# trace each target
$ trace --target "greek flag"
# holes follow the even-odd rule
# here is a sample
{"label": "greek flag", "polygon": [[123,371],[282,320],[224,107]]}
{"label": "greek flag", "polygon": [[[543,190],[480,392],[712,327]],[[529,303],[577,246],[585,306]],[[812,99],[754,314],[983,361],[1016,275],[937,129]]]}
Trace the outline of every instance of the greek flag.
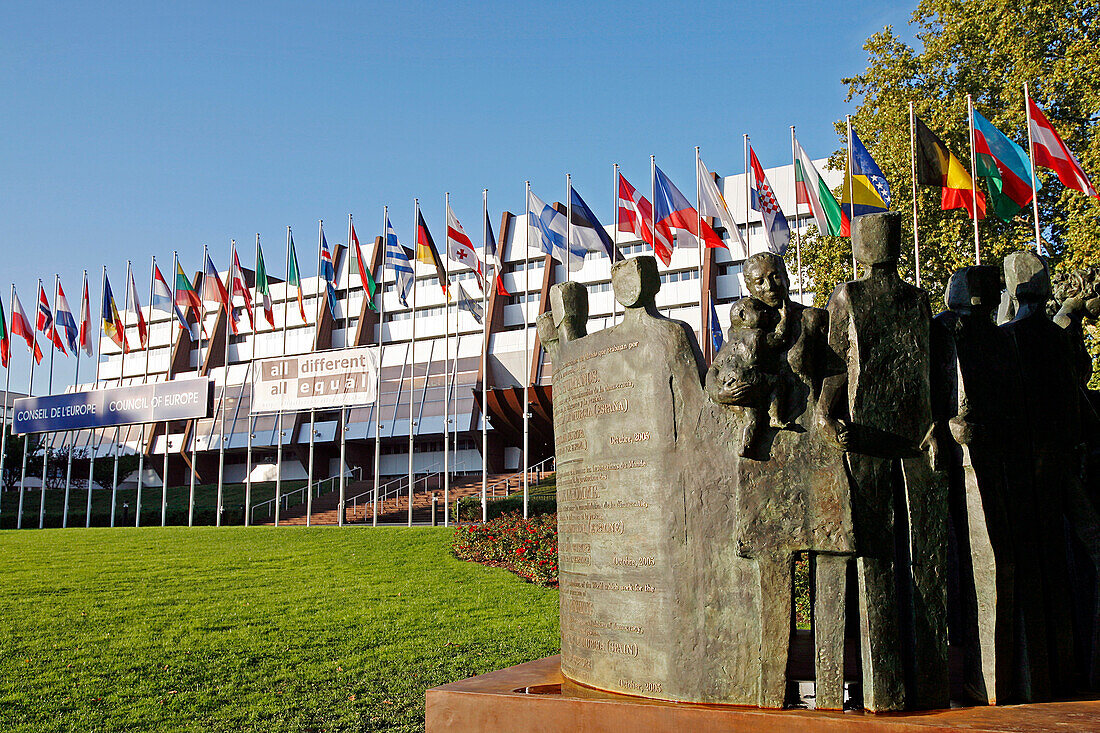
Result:
{"label": "greek flag", "polygon": [[395,273],[398,297],[403,306],[407,306],[407,297],[413,286],[413,269],[407,252],[404,247],[400,244],[395,230],[387,217],[385,232],[385,257],[386,267]]}
{"label": "greek flag", "polygon": [[569,271],[579,270],[582,264],[587,250],[581,242],[574,242],[572,248],[566,245],[567,229],[567,217],[548,205],[532,193],[529,193],[527,212],[529,235],[537,240],[539,249],[565,265]]}

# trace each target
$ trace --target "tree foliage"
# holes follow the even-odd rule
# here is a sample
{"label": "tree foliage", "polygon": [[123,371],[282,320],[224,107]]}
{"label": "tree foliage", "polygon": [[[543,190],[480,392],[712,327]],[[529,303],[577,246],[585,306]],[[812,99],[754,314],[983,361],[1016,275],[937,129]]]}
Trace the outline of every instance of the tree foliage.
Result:
{"label": "tree foliage", "polygon": [[[904,241],[910,244],[901,264],[902,275],[913,281],[912,180],[910,162],[909,102],[914,102],[915,113],[935,131],[967,166],[970,162],[966,95],[972,95],[975,108],[1026,151],[1027,134],[1023,86],[1026,81],[1034,98],[1087,171],[1100,179],[1100,135],[1097,128],[1100,109],[1100,5],[1093,0],[1038,0],[1010,3],[997,0],[922,0],[911,18],[917,42],[909,46],[889,27],[867,39],[868,67],[860,74],[843,80],[848,86],[848,100],[860,99],[852,124],[891,183],[892,208],[906,213]],[[1100,262],[1100,202],[1074,190],[1064,188],[1053,173],[1040,168],[1039,207],[1044,243],[1056,268],[1073,269]],[[974,262],[973,224],[965,210],[942,211],[939,188],[923,186],[917,189],[921,280],[936,306],[950,273]],[[836,284],[852,277],[850,241],[816,234],[808,236],[802,247],[803,268],[813,283],[818,304],[824,303]],[[991,217],[979,223],[982,264],[1000,265],[1006,253],[1034,246],[1034,227],[1029,206],[1007,223]],[[846,152],[840,149],[831,158],[830,167],[844,169]],[[835,123],[842,145],[847,144],[844,120]]]}

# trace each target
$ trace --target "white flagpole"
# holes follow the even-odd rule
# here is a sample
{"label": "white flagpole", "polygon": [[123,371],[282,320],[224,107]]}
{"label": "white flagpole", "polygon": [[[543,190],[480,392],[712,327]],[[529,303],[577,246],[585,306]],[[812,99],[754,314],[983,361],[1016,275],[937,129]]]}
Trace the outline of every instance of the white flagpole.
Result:
{"label": "white flagpole", "polygon": [[[191,468],[188,509],[188,526],[192,528],[194,517],[197,469],[198,418],[193,420],[191,439]],[[202,337],[204,332],[205,310],[205,299],[198,292],[201,311],[196,314],[198,322],[198,334],[196,376],[200,376],[203,368],[202,351]],[[203,290],[206,286],[206,263],[208,256],[208,247],[204,244],[202,265],[203,279]]]}
{"label": "white flagpole", "polygon": [[799,303],[803,303],[803,281],[801,259],[801,234],[799,220],[799,202],[797,182],[797,177],[798,159],[795,132],[795,125],[790,126],[791,132],[792,154],[792,175],[794,195],[794,212],[796,255],[796,265],[798,272],[798,299]]}
{"label": "white flagpole", "polygon": [[[614,216],[613,239],[613,251],[610,266],[613,267],[615,263],[615,257],[618,250],[618,236],[620,219],[619,214],[619,165],[613,162],[613,206]],[[615,325],[617,320],[617,301],[612,293],[611,304],[611,319],[612,325]]]}
{"label": "white flagpole", "polygon": [[[0,426],[0,464],[0,479],[4,474],[4,467],[6,451],[6,437],[9,431],[8,412],[8,399],[10,391],[10,378],[11,374],[10,359],[10,352],[9,354],[9,364],[5,369],[6,374],[5,378],[4,399],[2,406],[3,412],[3,420]],[[12,296],[9,300],[9,304],[14,303],[14,282],[11,287],[11,292]],[[8,324],[4,322],[3,326],[8,332],[9,344],[11,343],[12,337],[8,328]]]}
{"label": "white flagpole", "polygon": [[[170,317],[167,342],[168,352],[165,370],[165,380],[170,382],[171,376],[173,347],[177,335],[175,331],[176,299],[176,282],[178,262],[178,252],[173,251],[173,266],[171,274],[171,303],[169,313]],[[169,472],[169,443],[170,429],[169,422],[165,420],[164,431],[164,449],[162,463],[161,527],[166,526],[167,503],[167,487]]]}
{"label": "white flagpole", "polygon": [[[97,436],[94,428],[90,433],[88,443],[90,449],[88,483],[86,501],[86,528],[90,528],[92,505],[92,493],[94,481],[94,466],[96,454],[100,444],[99,440],[92,449],[92,439]],[[94,388],[99,388],[100,370],[102,351],[103,319],[103,301],[105,296],[106,274],[106,265],[103,265],[101,284],[101,302],[99,324],[96,345],[96,363]]]}
{"label": "white flagpole", "polygon": [[918,211],[918,202],[916,164],[916,148],[914,103],[909,101],[909,114],[911,158],[912,202],[914,245],[915,286],[920,287],[921,281],[919,250]]}
{"label": "white flagpole", "polygon": [[[47,487],[49,447],[48,434],[43,438],[43,447],[42,484],[40,492],[39,523],[38,529],[44,529],[45,499]],[[53,328],[56,335],[57,332],[57,322],[56,318],[57,308],[57,294],[59,287],[59,275],[55,274],[55,287],[52,307],[53,313]],[[48,382],[47,395],[52,394],[52,382],[56,345],[51,343],[51,353]]]}
{"label": "white flagpole", "polygon": [[[444,265],[447,282],[444,288],[445,331],[444,376],[444,403],[445,407],[444,428],[444,527],[449,524],[448,514],[450,479],[450,379],[451,375],[450,360],[450,297],[449,288],[450,248],[449,219],[450,215],[449,192],[445,192],[445,217],[444,240],[445,246]],[[456,312],[456,327],[458,317]]]}
{"label": "white flagpole", "polygon": [[[487,189],[483,189],[483,256],[486,271],[482,283],[482,297],[483,301],[482,322],[482,346],[481,361],[482,383],[482,469],[482,489],[481,494],[482,516],[482,522],[487,522],[487,463],[488,439],[487,396],[488,368],[487,358],[488,346],[487,341],[488,333],[487,329],[488,315],[488,293],[490,270],[490,259],[488,255],[489,243],[487,237],[488,231],[484,223],[488,221],[487,200]],[[498,273],[493,264],[491,283],[495,284]]]}
{"label": "white flagpole", "polygon": [[380,465],[381,451],[380,447],[381,427],[381,373],[383,362],[383,347],[385,275],[385,269],[387,240],[388,206],[384,206],[384,213],[382,235],[382,257],[376,287],[378,295],[378,307],[379,311],[377,344],[378,348],[378,359],[376,375],[376,398],[374,412],[374,462],[372,516],[372,526],[377,527],[378,497],[378,489],[380,481]]}
{"label": "white flagpole", "polygon": [[[250,390],[250,406],[249,410],[246,455],[245,494],[243,523],[245,527],[250,526],[250,522],[252,491],[252,482],[251,478],[253,454],[253,445],[255,426],[255,419],[252,415],[252,401],[254,395]],[[261,296],[256,278],[258,273],[260,256],[260,235],[256,232],[256,241],[254,279],[254,295],[250,323],[259,324],[259,315],[255,309]],[[258,342],[257,328],[253,327],[252,358],[256,358],[256,346]]]}
{"label": "white flagpole", "polygon": [[[847,171],[849,195],[849,204],[850,240],[854,227],[855,216],[854,185],[852,143],[852,131],[851,116],[846,114],[847,144]],[[853,279],[858,278],[858,271],[854,251],[854,243],[852,246],[852,261]]]}
{"label": "white flagpole", "polygon": [[414,217],[413,238],[414,256],[410,264],[413,272],[412,283],[412,300],[411,311],[412,317],[409,359],[410,365],[409,412],[408,421],[409,432],[408,457],[408,526],[412,526],[413,506],[414,472],[415,422],[414,418],[415,402],[414,398],[415,388],[415,370],[416,366],[415,353],[416,301],[416,256],[419,245],[419,204],[418,199],[414,199]]}
{"label": "white flagpole", "polygon": [[[62,528],[68,528],[68,515],[70,503],[72,470],[72,459],[78,436],[78,431],[71,431],[67,434],[68,442],[66,476]],[[78,344],[75,355],[76,360],[74,376],[74,391],[79,387],[80,345]],[[0,464],[0,477],[3,473],[1,462]],[[81,295],[81,302],[83,307],[83,289]],[[86,283],[87,274],[85,269],[84,278]],[[4,448],[0,447],[0,457]],[[6,388],[5,390],[5,407],[6,405]]]}
{"label": "white flagpole", "polygon": [[[274,526],[279,527],[281,498],[282,494],[281,488],[283,447],[283,441],[285,436],[284,425],[284,411],[280,409],[277,414],[277,428],[278,438],[274,508]],[[284,284],[284,316],[282,330],[282,348],[281,352],[284,356],[287,351],[287,339],[288,317],[290,305],[289,295],[292,234],[291,227],[287,225],[286,273]],[[300,273],[298,275],[300,283]]]}
{"label": "white flagpole", "polygon": [[[22,529],[22,524],[25,493],[26,465],[27,461],[28,445],[30,441],[30,433],[24,436],[21,472],[17,522],[17,529]],[[28,396],[33,396],[33,383],[34,369],[36,361],[34,357],[34,345],[37,340],[34,327],[29,323],[27,323],[31,334],[32,339],[30,373],[28,383]],[[35,296],[37,309],[37,293]],[[41,280],[39,280],[39,286],[41,286]]]}
{"label": "white flagpole", "polygon": [[571,176],[568,172],[566,175],[566,218],[567,222],[566,241],[566,250],[564,254],[565,263],[563,265],[565,272],[565,280],[567,283],[570,279],[570,265],[573,257],[572,250],[572,207],[571,184]]}
{"label": "white flagpole", "polygon": [[[144,386],[148,381],[152,340],[152,322],[153,272],[155,265],[155,256],[151,256],[151,262],[148,307],[149,316],[146,321],[147,333],[147,340],[145,346],[145,362],[142,382]],[[135,503],[135,527],[140,527],[140,515],[142,504],[143,477],[146,446],[146,426],[144,422],[141,426],[137,490],[137,497]],[[134,303],[135,310],[138,306],[135,293]]]}
{"label": "white flagpole", "polygon": [[751,234],[750,218],[751,204],[750,169],[749,146],[749,136],[745,133],[743,136],[745,175],[744,183],[745,199],[745,243],[746,251],[751,252],[750,244]]}
{"label": "white flagpole", "polygon": [[[310,412],[310,430],[308,460],[308,469],[306,499],[306,527],[311,526],[313,481],[315,465],[316,409],[311,407]],[[323,220],[319,220],[319,226],[317,252],[317,266],[315,324],[314,339],[312,351],[316,351],[319,339],[323,302],[322,298],[327,298],[327,294],[322,297],[321,255],[321,244],[323,236]],[[332,318],[335,326],[336,314],[332,313]]]}
{"label": "white flagpole", "polygon": [[972,95],[968,94],[967,98],[968,114],[969,136],[971,160],[972,197],[975,256],[975,265],[981,265],[980,258],[978,217],[977,184],[975,149],[975,140]]}
{"label": "white flagpole", "polygon": [[220,400],[218,466],[217,496],[215,511],[215,526],[221,528],[224,491],[224,475],[225,453],[227,438],[225,434],[226,424],[226,406],[229,389],[229,356],[230,336],[234,305],[233,301],[235,249],[235,240],[231,240],[231,247],[227,275],[226,302],[224,306],[225,319],[222,394]]}
{"label": "white flagpole", "polygon": [[700,342],[703,346],[704,356],[713,350],[707,335],[707,321],[709,314],[704,304],[704,288],[703,275],[704,243],[701,226],[702,220],[700,208],[701,191],[699,177],[700,146],[695,146],[695,157],[696,167],[695,171],[696,185],[697,240],[698,256],[699,290],[700,324]]}
{"label": "white flagpole", "polygon": [[[128,326],[126,315],[127,311],[126,306],[129,297],[132,267],[131,261],[127,260],[127,267],[124,306],[121,317],[122,321],[122,327],[121,332],[122,336],[121,359],[119,381],[119,387],[124,386],[125,376],[125,365],[128,342],[126,335]],[[117,494],[119,479],[119,458],[122,447],[121,440],[121,429],[116,427],[114,445],[111,515],[110,525],[113,529],[116,525],[116,514]]]}
{"label": "white flagpole", "polygon": [[[338,526],[344,526],[345,519],[346,478],[345,474],[346,462],[346,438],[348,430],[348,417],[349,413],[346,407],[341,406],[340,435],[339,475],[338,482],[339,492],[338,517]],[[352,234],[353,225],[352,214],[348,213],[347,253],[344,259],[348,266],[347,275],[345,281],[345,289],[344,348],[348,349],[350,338],[351,272],[351,260],[355,253],[353,249]],[[364,289],[364,297],[368,296],[365,283],[360,283]],[[336,277],[334,261],[334,282]],[[335,312],[333,316],[335,324]]]}
{"label": "white flagpole", "polygon": [[1032,204],[1035,233],[1035,244],[1036,254],[1041,250],[1041,234],[1037,193],[1038,188],[1036,171],[1033,136],[1031,126],[1030,99],[1028,82],[1024,82],[1025,110],[1028,134],[1028,147],[1032,193]]}
{"label": "white flagpole", "polygon": [[526,186],[525,245],[524,255],[525,269],[525,279],[523,303],[524,329],[524,346],[523,403],[523,448],[522,455],[523,467],[523,518],[528,519],[529,477],[529,393],[531,350],[529,335],[530,259],[530,217],[531,213],[530,196],[530,181],[525,181]]}

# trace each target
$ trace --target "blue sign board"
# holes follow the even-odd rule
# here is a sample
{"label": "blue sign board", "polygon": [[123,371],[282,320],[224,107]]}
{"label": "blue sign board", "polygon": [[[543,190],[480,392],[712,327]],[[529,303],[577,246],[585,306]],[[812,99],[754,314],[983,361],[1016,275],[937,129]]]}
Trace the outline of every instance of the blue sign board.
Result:
{"label": "blue sign board", "polygon": [[210,379],[203,377],[143,385],[18,399],[14,403],[14,431],[18,434],[54,432],[208,417],[211,412],[211,396]]}

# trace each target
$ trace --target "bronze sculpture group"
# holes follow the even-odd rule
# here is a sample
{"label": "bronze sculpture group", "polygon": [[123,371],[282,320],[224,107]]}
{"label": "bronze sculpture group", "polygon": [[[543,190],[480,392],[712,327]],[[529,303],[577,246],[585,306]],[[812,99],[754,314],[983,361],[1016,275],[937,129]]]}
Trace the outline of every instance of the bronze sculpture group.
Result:
{"label": "bronze sculpture group", "polygon": [[[749,295],[733,305],[729,339],[705,372],[694,336],[685,325],[661,318],[653,307],[657,271],[641,258],[616,265],[612,284],[628,312],[619,334],[645,346],[648,338],[682,340],[659,363],[634,363],[634,371],[671,370],[671,393],[653,392],[673,406],[674,422],[667,441],[649,446],[657,461],[664,449],[671,470],[653,485],[669,494],[671,509],[646,526],[646,534],[666,537],[655,552],[678,570],[665,577],[654,571],[654,586],[669,585],[669,600],[654,604],[651,615],[700,619],[673,645],[650,633],[652,677],[670,680],[651,697],[783,706],[788,697],[793,560],[808,553],[812,571],[816,707],[838,709],[845,703],[844,636],[858,635],[862,704],[871,711],[943,708],[960,696],[977,703],[1048,700],[1088,692],[1100,682],[1100,523],[1097,492],[1087,472],[1098,424],[1086,385],[1092,374],[1081,323],[1100,314],[1100,288],[1090,272],[1051,279],[1045,260],[1029,252],[1014,253],[1000,270],[980,265],[956,271],[946,289],[946,310],[934,317],[929,295],[899,278],[900,216],[881,213],[856,219],[852,242],[862,276],[835,288],[825,310],[794,303],[782,259],[770,254],[753,255],[742,268]],[[563,591],[583,599],[583,615],[562,609],[564,674],[591,685],[634,692],[623,670],[637,676],[647,663],[581,658],[600,643],[566,639],[579,627],[603,627],[616,599],[590,590],[601,571],[593,560],[585,567],[562,564]],[[558,369],[600,354],[587,344],[615,343],[614,328],[599,342],[586,334],[587,304],[583,287],[555,286],[552,312],[540,317],[539,332]],[[587,429],[589,444],[606,423],[560,415],[555,393],[555,431]],[[616,549],[583,528],[560,532],[560,542],[595,538],[594,547]],[[562,456],[558,463],[580,472],[591,457]],[[949,673],[953,653],[961,659],[960,673]],[[570,506],[559,485],[559,509]]]}

